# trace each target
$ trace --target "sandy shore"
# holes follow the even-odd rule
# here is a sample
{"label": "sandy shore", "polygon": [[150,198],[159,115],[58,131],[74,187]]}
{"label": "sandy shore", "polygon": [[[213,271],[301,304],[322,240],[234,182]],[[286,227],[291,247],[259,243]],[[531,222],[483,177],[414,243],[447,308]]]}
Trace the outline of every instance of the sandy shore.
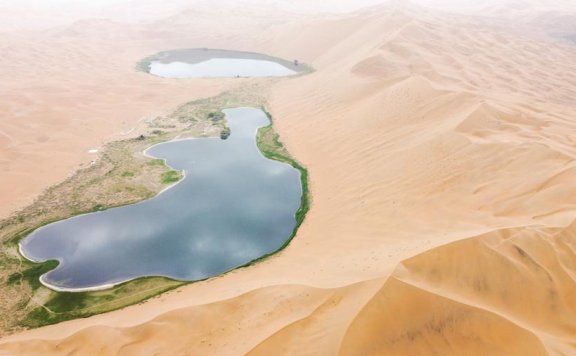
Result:
{"label": "sandy shore", "polygon": [[[85,158],[80,154],[136,124],[138,118],[199,97],[209,96],[240,82],[225,80],[163,80],[132,71],[133,62],[167,48],[219,47],[262,52],[312,63],[317,72],[276,83],[270,95],[270,107],[278,133],[290,152],[309,169],[313,206],[292,244],[277,256],[217,278],[186,286],[141,304],[110,313],[15,334],[0,340],[0,353],[13,354],[197,354],[372,354],[413,355],[444,354],[567,355],[576,353],[576,227],[576,150],[575,145],[576,47],[506,30],[497,20],[456,17],[397,3],[350,15],[312,15],[297,19],[270,8],[245,8],[243,15],[259,20],[257,27],[242,17],[230,21],[230,26],[219,26],[217,13],[197,8],[149,27],[94,22],[77,25],[72,33],[40,40],[26,38],[6,39],[13,50],[0,62],[12,69],[1,75],[15,95],[0,91],[7,117],[25,118],[36,131],[11,123],[0,127],[17,145],[0,140],[0,162],[11,167],[0,176],[0,187],[18,186],[0,194],[5,215],[30,200],[44,188],[62,179]],[[45,57],[37,74],[15,62],[16,58],[36,58]],[[105,72],[99,65],[114,53],[114,62]],[[109,34],[108,40],[93,39],[92,32]],[[50,132],[48,141],[40,142],[40,133]],[[37,176],[27,172],[38,164]]]}

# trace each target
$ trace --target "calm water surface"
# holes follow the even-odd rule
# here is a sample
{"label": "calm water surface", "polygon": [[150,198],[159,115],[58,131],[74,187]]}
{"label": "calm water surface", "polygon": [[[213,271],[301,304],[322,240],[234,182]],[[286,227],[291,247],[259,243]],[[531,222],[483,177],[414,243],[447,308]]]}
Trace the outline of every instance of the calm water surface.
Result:
{"label": "calm water surface", "polygon": [[58,288],[78,289],[99,287],[145,276],[164,276],[182,280],[196,280],[220,274],[278,249],[290,236],[296,224],[295,213],[299,207],[302,192],[299,172],[289,165],[264,158],[255,145],[255,135],[258,128],[269,124],[269,120],[261,110],[250,108],[224,110],[232,133],[228,140],[205,138],[169,142],[154,146],[146,152],[150,155],[165,159],[172,168],[186,171],[186,178],[177,185],[154,198],[140,203],[75,217],[45,226],[32,233],[21,244],[22,251],[28,258],[39,261],[58,259],[61,263],[57,268],[42,277],[44,282]]}
{"label": "calm water surface", "polygon": [[256,77],[279,76],[288,76],[297,74],[297,72],[278,63],[271,61],[256,59],[228,58],[213,58],[197,63],[189,63],[177,61],[166,63],[155,61],[151,62],[150,67],[150,73],[161,77],[170,78],[189,78],[220,77]]}

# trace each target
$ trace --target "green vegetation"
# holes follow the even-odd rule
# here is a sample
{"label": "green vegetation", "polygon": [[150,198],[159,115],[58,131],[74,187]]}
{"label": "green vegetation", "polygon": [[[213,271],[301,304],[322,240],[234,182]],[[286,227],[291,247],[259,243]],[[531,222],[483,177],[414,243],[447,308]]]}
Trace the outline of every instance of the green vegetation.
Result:
{"label": "green vegetation", "polygon": [[62,293],[57,293],[55,297],[45,304],[45,307],[55,313],[72,312],[76,311],[81,310],[86,307],[86,302],[89,297],[89,293],[83,292],[71,293],[73,292],[60,292]]}
{"label": "green vegetation", "polygon": [[138,71],[149,73],[150,71],[150,67],[152,62],[159,59],[161,53],[159,53],[154,55],[146,57],[141,60],[136,64],[135,69]]}
{"label": "green vegetation", "polygon": [[217,122],[221,120],[224,120],[225,116],[225,115],[222,111],[218,111],[216,112],[211,112],[207,114],[208,118],[215,122]]}
{"label": "green vegetation", "polygon": [[42,286],[39,279],[41,275],[42,275],[57,267],[60,262],[51,260],[43,263],[33,263],[28,261],[24,261],[26,268],[9,276],[7,280],[7,284],[20,284],[26,281],[34,291],[35,290]]}
{"label": "green vegetation", "polygon": [[68,320],[86,317],[122,308],[128,305],[136,304],[178,287],[186,283],[159,277],[150,277],[139,279],[121,284],[111,289],[101,291],[81,292],[50,292],[51,298],[43,305],[35,308],[29,312],[21,323],[22,326],[31,327],[37,327],[56,323]]}
{"label": "green vegetation", "polygon": [[171,170],[164,173],[163,172],[162,179],[162,184],[167,185],[172,184],[179,181],[183,176],[182,172],[180,172],[175,170]]}
{"label": "green vegetation", "polygon": [[221,132],[220,134],[220,138],[224,140],[225,140],[230,136],[231,132],[230,128],[229,127],[225,127]]}
{"label": "green vegetation", "polygon": [[[18,242],[33,231],[47,224],[80,214],[104,210],[118,206],[130,204],[151,198],[165,187],[164,182],[175,183],[181,176],[180,172],[170,173],[171,169],[161,159],[152,159],[141,154],[143,150],[157,143],[171,139],[177,135],[182,134],[183,130],[179,128],[159,135],[147,135],[140,139],[128,139],[111,143],[105,146],[96,162],[81,169],[73,176],[61,183],[46,190],[34,203],[0,222],[0,316],[0,334],[23,327],[34,327],[105,312],[136,303],[168,290],[182,283],[165,279],[154,279],[146,284],[129,282],[124,288],[115,288],[106,294],[106,299],[115,300],[103,303],[102,293],[88,292],[84,303],[87,307],[80,310],[81,305],[77,303],[64,304],[69,306],[69,311],[62,311],[56,314],[49,311],[52,304],[58,302],[61,293],[54,292],[41,285],[39,277],[57,266],[58,261],[50,261],[42,263],[32,263],[18,254]],[[187,129],[193,134],[199,131],[194,124]],[[209,133],[215,136],[220,128],[214,128]]]}
{"label": "green vegetation", "polygon": [[[39,227],[83,213],[103,210],[144,200],[154,196],[168,184],[172,184],[182,178],[182,174],[167,167],[162,159],[155,159],[144,156],[141,152],[152,145],[178,137],[201,136],[218,137],[226,125],[225,118],[220,109],[246,106],[257,107],[265,105],[263,92],[267,85],[254,85],[206,99],[194,101],[181,105],[171,114],[157,118],[149,123],[150,131],[139,139],[129,139],[111,143],[105,146],[97,162],[80,170],[72,177],[46,191],[31,205],[7,219],[0,221],[0,308],[0,331],[7,332],[23,327],[31,328],[89,316],[114,310],[138,303],[188,283],[159,277],[141,278],[118,285],[108,290],[77,293],[54,292],[41,285],[38,277],[58,266],[58,261],[49,261],[39,264],[24,259],[18,252],[18,242]],[[258,147],[266,157],[290,164],[300,170],[303,190],[301,207],[296,214],[297,224],[290,238],[282,248],[290,243],[309,208],[307,171],[291,157],[271,125],[258,131],[257,139]],[[264,256],[246,266],[268,257]]]}
{"label": "green vegetation", "polygon": [[265,101],[261,92],[264,88],[260,85],[255,84],[241,89],[223,93],[217,96],[205,99],[195,100],[181,105],[172,113],[166,118],[171,122],[188,125],[192,123],[208,122],[221,129],[225,127],[225,116],[222,110],[229,108],[247,106],[258,107],[264,105]]}
{"label": "green vegetation", "polygon": [[259,129],[257,135],[257,146],[266,158],[275,160],[289,164],[300,172],[300,177],[302,189],[301,203],[299,208],[295,215],[296,220],[296,224],[289,239],[276,251],[266,255],[247,264],[248,266],[271,256],[277,253],[287,247],[295,236],[298,229],[304,221],[306,215],[310,208],[310,200],[308,180],[308,170],[292,157],[280,140],[279,136],[273,128],[273,117],[263,106],[262,109],[271,121],[270,125]]}
{"label": "green vegetation", "polygon": [[147,160],[146,165],[153,166],[161,166],[165,165],[165,164],[164,160],[160,159],[152,159],[148,161]]}

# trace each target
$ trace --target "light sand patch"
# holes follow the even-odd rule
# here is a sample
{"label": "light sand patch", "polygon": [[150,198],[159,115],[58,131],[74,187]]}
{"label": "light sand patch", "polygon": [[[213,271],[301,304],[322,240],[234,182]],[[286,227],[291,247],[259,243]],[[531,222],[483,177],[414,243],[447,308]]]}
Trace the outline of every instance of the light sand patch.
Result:
{"label": "light sand patch", "polygon": [[[422,11],[415,7],[399,4],[350,15],[324,17],[315,15],[298,20],[269,8],[245,8],[241,18],[229,18],[230,26],[222,26],[221,15],[195,8],[149,27],[133,29],[115,37],[112,24],[92,23],[89,31],[81,26],[61,37],[58,49],[25,38],[6,41],[14,49],[5,65],[42,58],[42,78],[22,67],[5,73],[14,90],[25,91],[34,105],[20,103],[11,112],[26,116],[29,126],[10,124],[9,134],[22,140],[32,130],[59,132],[59,140],[44,142],[52,158],[39,154],[34,142],[2,155],[10,159],[11,173],[2,176],[0,187],[26,181],[26,186],[0,194],[7,213],[20,197],[31,197],[60,178],[80,161],[74,154],[100,145],[93,137],[110,138],[123,129],[116,120],[135,120],[158,108],[210,94],[237,83],[201,80],[161,81],[127,69],[140,58],[166,48],[215,47],[258,51],[313,63],[316,73],[276,84],[271,93],[271,109],[277,129],[288,150],[309,169],[313,207],[290,247],[266,262],[217,278],[185,287],[136,306],[107,314],[16,334],[0,341],[0,350],[10,353],[56,354],[81,350],[100,354],[179,353],[244,354],[430,354],[574,354],[575,336],[576,247],[573,221],[576,217],[575,133],[576,48],[529,36],[519,37],[491,23]],[[95,64],[108,59],[110,51],[117,53],[110,72],[98,71]],[[95,27],[108,35],[106,41],[83,41]],[[38,179],[28,171],[36,164]],[[89,65],[90,71],[70,69]],[[44,87],[60,89],[51,93]]]}

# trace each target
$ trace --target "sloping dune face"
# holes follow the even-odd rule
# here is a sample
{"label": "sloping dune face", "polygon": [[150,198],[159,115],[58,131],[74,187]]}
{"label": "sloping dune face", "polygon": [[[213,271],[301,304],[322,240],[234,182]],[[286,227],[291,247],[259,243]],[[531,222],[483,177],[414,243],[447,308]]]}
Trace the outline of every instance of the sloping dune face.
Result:
{"label": "sloping dune face", "polygon": [[116,312],[21,333],[0,340],[0,350],[10,354],[58,354],[78,352],[88,354],[218,354],[469,355],[568,355],[576,353],[576,155],[575,145],[576,49],[567,45],[488,29],[462,17],[458,18],[396,5],[338,18],[309,19],[275,28],[274,37],[283,46],[278,51],[309,59],[317,70],[314,74],[275,84],[269,99],[278,132],[291,153],[309,168],[313,206],[292,244],[280,254],[260,264],[211,280],[191,285],[145,303]]}
{"label": "sloping dune face", "polygon": [[374,354],[385,350],[395,354],[400,354],[415,347],[414,354],[426,354],[430,350],[448,350],[455,354],[465,353],[474,355],[499,354],[537,355],[546,354],[573,354],[574,338],[576,334],[574,297],[576,292],[574,284],[575,252],[574,226],[563,229],[522,228],[496,231],[439,248],[403,262],[392,277],[367,305],[352,323],[342,348],[344,354]]}

